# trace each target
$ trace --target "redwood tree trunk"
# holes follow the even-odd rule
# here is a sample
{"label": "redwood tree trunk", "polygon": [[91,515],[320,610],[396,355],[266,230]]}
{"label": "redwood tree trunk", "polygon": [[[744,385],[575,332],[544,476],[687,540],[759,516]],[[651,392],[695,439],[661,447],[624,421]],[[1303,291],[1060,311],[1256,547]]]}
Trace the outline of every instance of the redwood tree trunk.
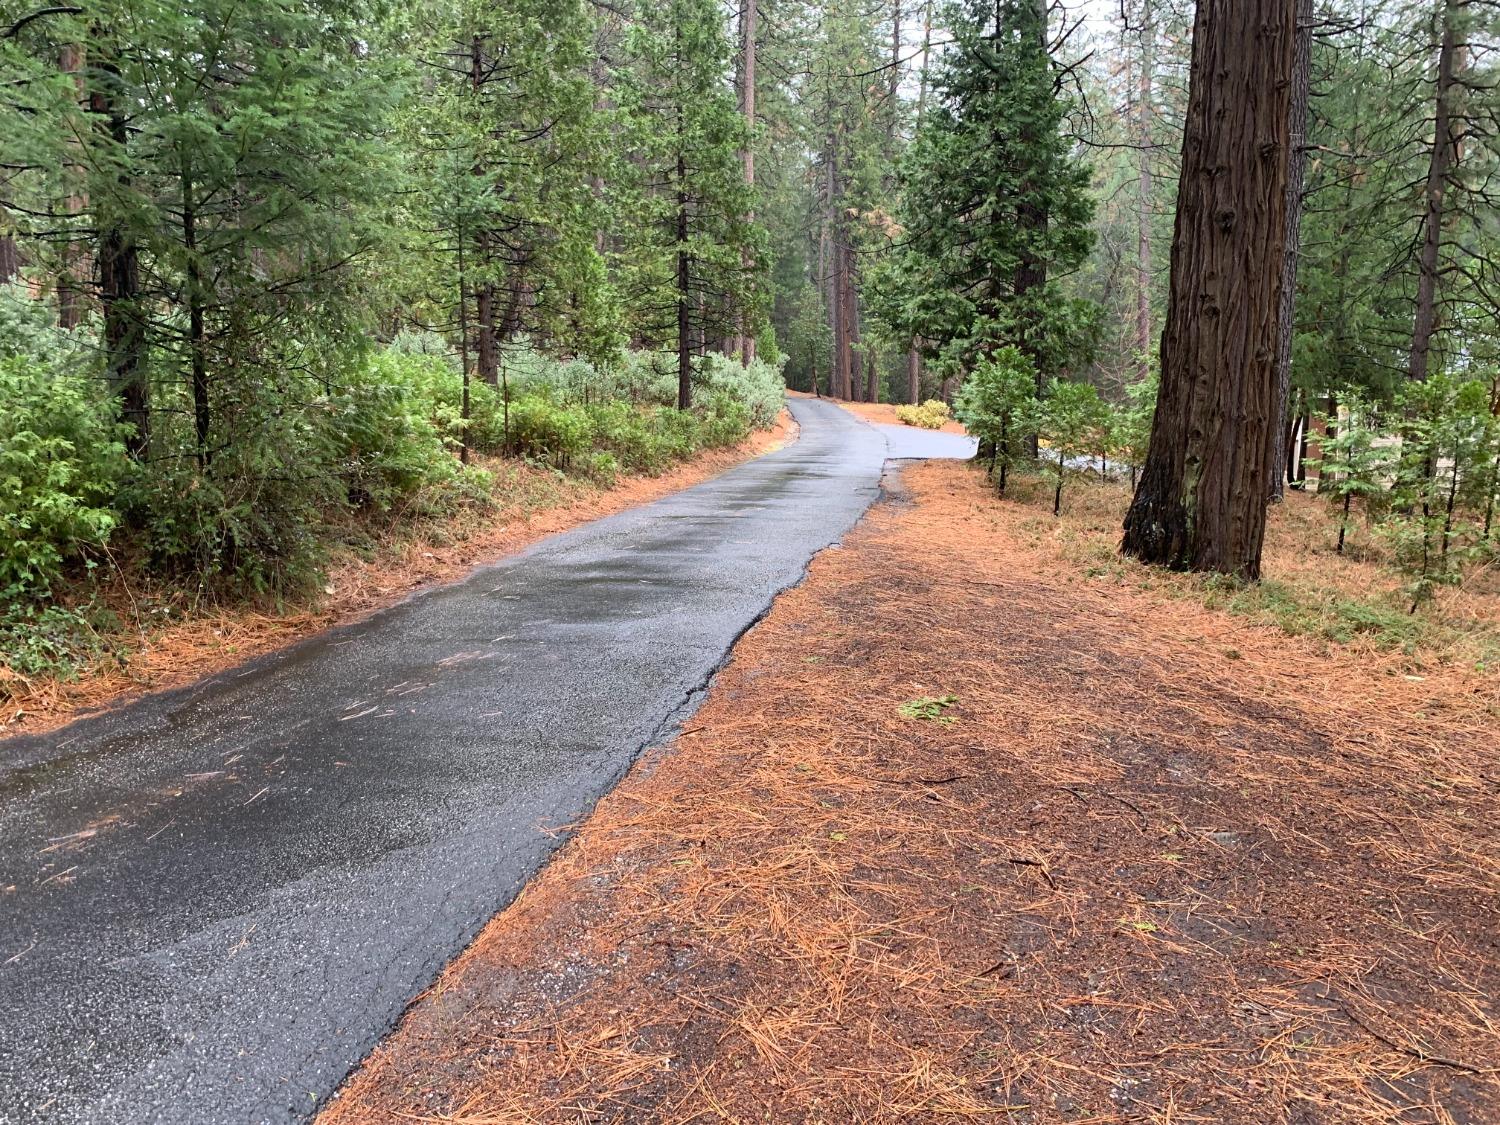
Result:
{"label": "redwood tree trunk", "polygon": [[1150,285],[1152,269],[1152,254],[1150,222],[1152,207],[1153,173],[1151,164],[1152,148],[1152,118],[1154,29],[1148,4],[1143,10],[1137,94],[1138,168],[1136,326],[1137,378],[1144,382],[1150,375],[1151,324],[1150,305]]}
{"label": "redwood tree trunk", "polygon": [[[481,379],[493,386],[498,386],[499,370],[496,342],[495,287],[491,282],[485,281],[475,286],[475,309],[477,372]],[[482,267],[489,259],[489,239],[482,233],[478,239],[477,254]]]}
{"label": "redwood tree trunk", "polygon": [[1196,13],[1167,313],[1161,352],[1161,385],[1149,451],[1125,525],[1123,550],[1147,562],[1258,578],[1264,534],[1270,465],[1268,433],[1276,424],[1276,347],[1290,141],[1288,130],[1297,0],[1200,0]]}
{"label": "redwood tree trunk", "polygon": [[0,236],[0,284],[8,283],[18,276],[20,271],[20,260],[16,240],[12,235],[4,234]]}
{"label": "redwood tree trunk", "polygon": [[[918,79],[918,93],[916,109],[916,126],[919,130],[925,115],[928,85],[928,72],[931,44],[932,10],[932,0],[926,0],[923,10],[923,23],[921,57]],[[923,364],[917,340],[913,340],[908,349],[907,364],[908,397],[911,404],[919,405],[921,379]]]}

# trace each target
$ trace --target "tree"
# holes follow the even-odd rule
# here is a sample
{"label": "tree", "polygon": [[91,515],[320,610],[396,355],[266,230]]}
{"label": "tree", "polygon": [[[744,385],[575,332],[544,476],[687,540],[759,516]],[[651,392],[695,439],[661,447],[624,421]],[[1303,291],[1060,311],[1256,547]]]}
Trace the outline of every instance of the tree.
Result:
{"label": "tree", "polygon": [[998,490],[1003,496],[1006,490],[1009,470],[1022,458],[1024,436],[1036,429],[1035,371],[1031,360],[1013,345],[999,349],[977,362],[960,389],[954,404],[954,412],[970,434],[978,439],[981,456],[988,455],[989,472],[996,475]]}
{"label": "tree", "polygon": [[1108,408],[1099,398],[1096,389],[1090,384],[1069,382],[1054,379],[1049,382],[1044,399],[1038,405],[1037,432],[1048,442],[1049,450],[1046,462],[1054,479],[1054,515],[1060,515],[1064,482],[1070,467],[1069,462],[1093,452],[1096,434],[1109,423]]}
{"label": "tree", "polygon": [[1291,387],[1291,372],[1306,158],[1306,133],[1308,127],[1313,8],[1312,0],[1298,0],[1288,131],[1290,145],[1285,207],[1285,238],[1283,248],[1281,286],[1279,298],[1276,367],[1277,381],[1274,422],[1267,432],[1270,462],[1270,499],[1282,499],[1287,449],[1285,434]]}
{"label": "tree", "polygon": [[1339,399],[1340,426],[1336,436],[1322,444],[1323,457],[1319,463],[1320,494],[1325,491],[1340,507],[1339,529],[1336,544],[1336,553],[1343,554],[1354,498],[1367,500],[1382,493],[1392,464],[1389,448],[1376,444],[1379,434],[1371,408],[1355,391]]}
{"label": "tree", "polygon": [[1031,0],[965,1],[952,14],[953,44],[940,61],[933,80],[934,104],[906,156],[901,182],[900,228],[883,304],[884,316],[904,337],[921,340],[925,354],[934,359],[945,353],[961,366],[996,347],[1016,346],[1031,359],[1038,388],[1080,354],[1092,313],[1087,304],[1064,297],[1058,278],[1081,265],[1092,243],[1089,169],[1075,154],[1065,126],[1070,108],[1047,44],[1045,11]]}
{"label": "tree", "polygon": [[1296,0],[1203,0],[1197,11],[1171,273],[1171,290],[1161,352],[1161,382],[1149,451],[1125,524],[1123,550],[1147,562],[1259,578],[1270,462],[1267,431],[1275,422],[1275,353],[1285,222],[1290,87],[1296,24]]}
{"label": "tree", "polygon": [[636,332],[643,341],[669,344],[677,355],[678,407],[686,411],[691,405],[694,362],[709,340],[731,338],[741,321],[740,310],[756,301],[752,264],[758,257],[759,238],[749,218],[751,198],[740,156],[750,139],[728,82],[731,50],[719,8],[712,0],[673,0],[665,4],[645,4],[628,40],[631,67],[621,93],[630,139],[639,157],[630,209],[629,262],[631,297],[637,310]]}

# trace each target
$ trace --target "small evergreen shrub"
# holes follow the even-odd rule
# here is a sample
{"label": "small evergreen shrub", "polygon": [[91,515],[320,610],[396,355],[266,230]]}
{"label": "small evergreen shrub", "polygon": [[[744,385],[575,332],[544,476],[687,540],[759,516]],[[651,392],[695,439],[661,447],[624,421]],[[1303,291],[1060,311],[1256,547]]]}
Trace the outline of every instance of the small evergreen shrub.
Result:
{"label": "small evergreen shrub", "polygon": [[0,601],[44,596],[67,564],[91,547],[102,547],[120,520],[113,499],[128,466],[119,428],[112,420],[111,402],[96,379],[58,371],[30,356],[14,355],[0,359],[0,446]]}

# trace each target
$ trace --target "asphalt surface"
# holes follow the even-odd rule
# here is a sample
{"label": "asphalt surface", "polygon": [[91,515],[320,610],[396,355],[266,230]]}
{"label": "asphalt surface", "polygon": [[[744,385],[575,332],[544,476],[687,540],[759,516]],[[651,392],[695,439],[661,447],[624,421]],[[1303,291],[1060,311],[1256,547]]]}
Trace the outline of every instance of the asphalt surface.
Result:
{"label": "asphalt surface", "polygon": [[828,402],[792,400],[801,440],[685,492],[562,534],[453,584],[182,690],[160,694],[46,736],[0,741],[0,1123],[229,1123],[305,1121],[485,920],[506,905],[564,838],[553,830],[583,816],[641,752],[690,714],[735,641],[805,569],[814,553],[839,539],[876,498],[886,457],[933,456],[930,442],[866,425]]}

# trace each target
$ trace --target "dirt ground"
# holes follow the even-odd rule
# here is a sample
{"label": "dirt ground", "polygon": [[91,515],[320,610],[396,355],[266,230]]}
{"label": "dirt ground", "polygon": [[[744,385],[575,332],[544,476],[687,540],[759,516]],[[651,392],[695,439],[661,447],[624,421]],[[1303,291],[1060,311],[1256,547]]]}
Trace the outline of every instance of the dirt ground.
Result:
{"label": "dirt ground", "polygon": [[545,469],[495,457],[483,465],[496,475],[495,506],[420,525],[381,542],[364,556],[349,551],[333,560],[323,596],[314,605],[265,610],[240,605],[179,607],[175,590],[159,594],[119,571],[103,581],[102,595],[128,627],[123,636],[111,638],[114,653],[73,679],[23,677],[0,664],[0,736],[50,731],[98,708],[116,705],[147,692],[187,684],[320,631],[363,617],[430,584],[452,581],[550,535],[687,488],[794,439],[796,426],[785,410],[773,429],[755,433],[737,448],[707,451],[657,477],[624,476],[607,488]]}
{"label": "dirt ground", "polygon": [[969,1118],[1025,1122],[1420,1122],[1481,1124],[1500,1120],[1500,753],[1494,680],[1454,667],[1419,677],[1396,656],[1301,639],[1174,592],[1065,564],[1030,531],[1036,510],[998,500],[967,465],[934,463],[908,469],[885,501],[742,641],[704,706],[674,745],[645,757],[542,873],[425,995],[326,1111],[320,1125],[378,1122],[922,1122]]}

